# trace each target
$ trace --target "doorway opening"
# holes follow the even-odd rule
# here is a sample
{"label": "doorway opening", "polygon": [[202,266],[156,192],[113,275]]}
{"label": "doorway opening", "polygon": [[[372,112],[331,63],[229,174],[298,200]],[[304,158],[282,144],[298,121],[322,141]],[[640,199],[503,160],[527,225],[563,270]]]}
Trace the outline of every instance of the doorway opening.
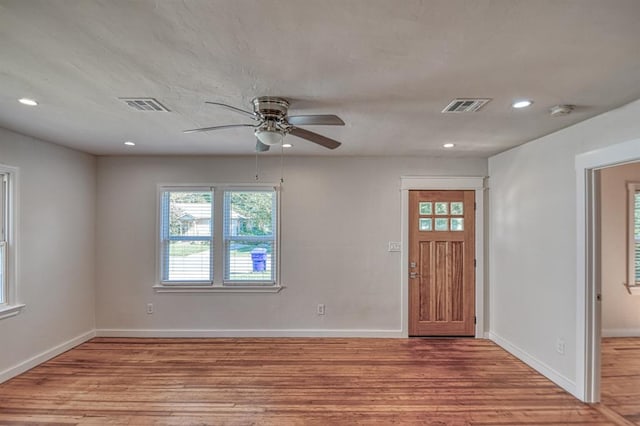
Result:
{"label": "doorway opening", "polygon": [[640,388],[640,290],[636,285],[640,278],[640,186],[640,161],[601,169],[596,172],[598,195],[599,228],[600,286],[601,301],[600,306],[601,318],[600,361],[600,402],[609,409],[631,422],[640,420],[640,402],[636,397]]}
{"label": "doorway opening", "polygon": [[576,156],[577,207],[577,259],[577,301],[576,310],[577,314],[576,389],[576,396],[585,402],[599,402],[601,390],[601,353],[602,309],[601,305],[602,283],[602,257],[600,204],[600,171],[607,168],[640,161],[640,139],[618,144],[582,154]]}

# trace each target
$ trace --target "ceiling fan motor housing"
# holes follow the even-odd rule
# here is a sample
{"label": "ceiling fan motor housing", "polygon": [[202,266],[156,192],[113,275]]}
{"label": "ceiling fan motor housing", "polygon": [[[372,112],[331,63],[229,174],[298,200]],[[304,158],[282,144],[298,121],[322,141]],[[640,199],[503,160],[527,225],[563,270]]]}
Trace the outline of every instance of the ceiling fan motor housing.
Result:
{"label": "ceiling fan motor housing", "polygon": [[290,103],[285,99],[277,97],[271,97],[265,96],[254,98],[252,101],[254,112],[260,117],[266,120],[271,120],[280,121],[286,118]]}

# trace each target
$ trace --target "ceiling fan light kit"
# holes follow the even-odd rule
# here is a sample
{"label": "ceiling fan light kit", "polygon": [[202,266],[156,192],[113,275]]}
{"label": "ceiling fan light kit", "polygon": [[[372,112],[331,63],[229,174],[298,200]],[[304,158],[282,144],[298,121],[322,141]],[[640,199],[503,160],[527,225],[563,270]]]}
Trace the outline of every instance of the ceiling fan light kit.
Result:
{"label": "ceiling fan light kit", "polygon": [[276,145],[282,142],[285,135],[284,131],[276,128],[265,127],[256,129],[254,133],[257,139],[262,143],[269,146]]}
{"label": "ceiling fan light kit", "polygon": [[253,127],[256,138],[256,152],[267,152],[271,146],[282,143],[288,133],[330,149],[335,149],[342,144],[335,140],[296,126],[303,125],[331,125],[344,126],[344,121],[335,115],[308,115],[288,116],[289,103],[285,98],[264,96],[252,99],[253,112],[244,110],[222,103],[208,101],[204,103],[220,106],[246,116],[257,122],[257,124],[238,124],[224,125],[194,129],[183,131],[187,133],[204,132],[234,127]]}

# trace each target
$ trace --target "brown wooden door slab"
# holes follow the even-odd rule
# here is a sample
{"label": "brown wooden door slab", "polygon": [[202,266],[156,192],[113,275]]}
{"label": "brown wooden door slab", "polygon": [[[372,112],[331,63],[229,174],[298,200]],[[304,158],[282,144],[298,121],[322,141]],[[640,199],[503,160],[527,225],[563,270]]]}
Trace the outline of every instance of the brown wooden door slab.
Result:
{"label": "brown wooden door slab", "polygon": [[475,191],[409,191],[409,335],[414,336],[473,336],[475,327],[475,220]]}

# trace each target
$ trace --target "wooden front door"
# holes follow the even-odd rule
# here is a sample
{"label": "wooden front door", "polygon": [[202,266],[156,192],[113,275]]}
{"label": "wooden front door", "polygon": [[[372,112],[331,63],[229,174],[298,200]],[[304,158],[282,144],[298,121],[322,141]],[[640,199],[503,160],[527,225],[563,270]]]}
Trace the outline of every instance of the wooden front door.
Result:
{"label": "wooden front door", "polygon": [[475,191],[410,191],[409,200],[409,332],[410,336],[474,336],[475,326],[475,210]]}

